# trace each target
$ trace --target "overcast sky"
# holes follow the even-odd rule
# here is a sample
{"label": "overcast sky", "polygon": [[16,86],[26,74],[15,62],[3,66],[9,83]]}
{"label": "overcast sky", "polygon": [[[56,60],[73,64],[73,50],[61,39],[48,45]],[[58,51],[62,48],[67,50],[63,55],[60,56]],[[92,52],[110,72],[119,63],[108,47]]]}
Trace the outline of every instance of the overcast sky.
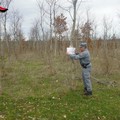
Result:
{"label": "overcast sky", "polygon": [[[86,0],[88,1],[81,6],[88,7],[90,7],[92,11],[92,12],[95,16],[97,19],[98,20],[105,15],[106,15],[114,19],[114,25],[117,26],[118,26],[118,21],[117,21],[118,19],[117,14],[118,10],[120,14],[120,0]],[[36,0],[13,0],[13,2],[10,7],[11,10],[13,7],[19,10],[23,17],[24,18],[23,27],[25,33],[28,34],[28,30],[29,30],[34,19],[38,16],[37,13],[38,15],[37,9],[38,11]],[[64,2],[67,0],[60,0],[61,2],[63,1],[63,3],[67,5],[67,2]]]}

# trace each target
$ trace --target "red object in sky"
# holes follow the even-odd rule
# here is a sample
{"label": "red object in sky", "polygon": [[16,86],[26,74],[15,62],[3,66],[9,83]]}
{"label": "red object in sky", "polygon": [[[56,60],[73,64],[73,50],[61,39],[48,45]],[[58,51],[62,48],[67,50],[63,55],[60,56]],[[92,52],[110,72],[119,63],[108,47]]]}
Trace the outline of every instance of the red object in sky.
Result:
{"label": "red object in sky", "polygon": [[0,12],[6,12],[8,9],[0,6]]}

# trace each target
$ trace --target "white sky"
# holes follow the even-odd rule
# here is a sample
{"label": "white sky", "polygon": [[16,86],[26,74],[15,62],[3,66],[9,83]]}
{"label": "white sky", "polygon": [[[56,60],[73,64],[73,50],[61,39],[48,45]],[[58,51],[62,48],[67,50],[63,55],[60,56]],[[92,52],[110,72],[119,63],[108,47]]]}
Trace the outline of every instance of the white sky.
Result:
{"label": "white sky", "polygon": [[[113,18],[114,24],[114,26],[118,26],[118,18],[117,16],[118,10],[120,14],[120,0],[85,0],[88,2],[83,3],[81,7],[85,8],[90,7],[94,18],[94,15],[99,24],[100,21],[101,23],[101,17],[102,19],[104,15],[109,16],[107,17]],[[38,11],[36,0],[13,0],[13,4],[12,2],[10,9],[12,9],[12,7],[17,9],[18,10],[19,10],[22,15],[24,19],[23,24],[23,28],[25,33],[28,34],[28,30],[29,30],[34,19],[38,16],[37,13],[38,15],[37,9]],[[63,3],[67,5],[67,2],[64,2],[67,0],[59,0]]]}

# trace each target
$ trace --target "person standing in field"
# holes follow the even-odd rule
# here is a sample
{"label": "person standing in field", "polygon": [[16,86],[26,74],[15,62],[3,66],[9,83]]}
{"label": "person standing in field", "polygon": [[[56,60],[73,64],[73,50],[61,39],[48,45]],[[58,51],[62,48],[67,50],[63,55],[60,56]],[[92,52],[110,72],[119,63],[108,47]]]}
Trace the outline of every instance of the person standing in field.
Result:
{"label": "person standing in field", "polygon": [[80,45],[80,52],[75,54],[66,53],[69,55],[71,59],[78,60],[80,61],[80,65],[82,66],[82,76],[84,87],[84,95],[88,95],[86,96],[92,95],[92,86],[90,78],[91,68],[92,67],[90,59],[90,54],[88,49],[87,48],[87,43],[85,42],[81,42]]}

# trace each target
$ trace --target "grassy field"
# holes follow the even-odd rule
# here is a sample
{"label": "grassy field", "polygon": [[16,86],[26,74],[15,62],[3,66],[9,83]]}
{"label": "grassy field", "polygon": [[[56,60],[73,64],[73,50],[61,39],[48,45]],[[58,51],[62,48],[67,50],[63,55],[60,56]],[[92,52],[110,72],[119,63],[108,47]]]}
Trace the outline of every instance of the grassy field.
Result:
{"label": "grassy field", "polygon": [[[120,80],[119,81],[120,75],[118,71],[113,74],[106,75],[98,73],[95,68],[96,65],[93,63],[93,70],[92,75],[98,80],[92,79],[93,89],[93,96],[88,97],[83,95],[83,86],[81,78],[81,71],[78,60],[73,63],[67,58],[55,58],[51,61],[47,60],[45,62],[44,58],[37,57],[33,54],[28,54],[26,55],[21,55],[17,61],[14,58],[11,63],[6,62],[5,73],[3,77],[1,77],[2,90],[3,92],[0,98],[0,120],[120,120]],[[93,61],[94,62],[94,58]]]}

